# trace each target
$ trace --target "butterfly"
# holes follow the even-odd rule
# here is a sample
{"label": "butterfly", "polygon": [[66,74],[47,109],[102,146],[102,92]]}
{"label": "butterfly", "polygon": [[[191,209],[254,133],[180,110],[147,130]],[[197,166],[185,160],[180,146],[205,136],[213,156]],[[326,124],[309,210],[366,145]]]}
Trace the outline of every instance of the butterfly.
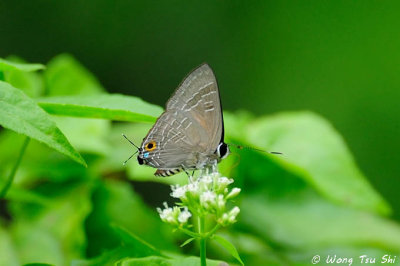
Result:
{"label": "butterfly", "polygon": [[139,153],[137,159],[140,165],[145,165],[153,167],[157,169],[155,173],[156,176],[168,176],[173,175],[182,171],[190,170],[203,169],[215,165],[230,154],[228,145],[224,141],[224,126],[222,109],[217,81],[212,69],[206,63],[201,65],[191,72],[182,82],[167,102],[166,109],[159,117],[154,125],[149,131],[138,150]]}

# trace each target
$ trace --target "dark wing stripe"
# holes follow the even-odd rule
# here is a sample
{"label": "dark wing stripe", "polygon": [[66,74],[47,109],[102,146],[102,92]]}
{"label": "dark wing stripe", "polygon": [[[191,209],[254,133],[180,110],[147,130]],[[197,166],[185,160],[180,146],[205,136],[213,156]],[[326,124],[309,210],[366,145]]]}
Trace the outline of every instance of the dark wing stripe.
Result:
{"label": "dark wing stripe", "polygon": [[182,171],[182,169],[177,168],[175,169],[166,169],[168,170],[157,169],[157,170],[154,175],[156,176],[160,176],[164,177],[173,175],[178,173]]}

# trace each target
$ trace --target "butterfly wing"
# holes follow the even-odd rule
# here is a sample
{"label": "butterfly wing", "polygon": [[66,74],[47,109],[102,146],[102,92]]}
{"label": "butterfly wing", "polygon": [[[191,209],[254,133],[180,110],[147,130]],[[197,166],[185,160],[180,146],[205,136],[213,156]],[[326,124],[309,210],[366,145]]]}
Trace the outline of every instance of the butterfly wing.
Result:
{"label": "butterfly wing", "polygon": [[187,137],[194,133],[191,120],[178,112],[177,114],[166,111],[159,118],[156,123],[145,138],[142,145],[142,149],[145,153],[147,143],[155,142],[156,146],[155,150],[149,151],[147,164],[156,168],[165,169],[172,169],[179,168],[183,165],[187,168],[191,168],[190,165],[195,165],[196,161],[193,150],[194,151],[199,148],[194,145],[193,134],[191,138]]}
{"label": "butterfly wing", "polygon": [[202,130],[200,135],[201,139],[200,144],[206,147],[207,151],[214,152],[218,144],[223,141],[224,135],[223,118],[218,86],[214,73],[208,64],[203,64],[188,75],[183,81],[168,101],[166,111],[184,112],[186,116],[191,118],[195,124],[195,130]]}
{"label": "butterfly wing", "polygon": [[146,144],[150,142],[156,143],[156,148],[149,152],[147,162],[150,166],[161,169],[168,169],[179,168],[183,165],[186,168],[196,168],[199,159],[198,154],[208,155],[214,153],[220,141],[223,141],[223,122],[218,87],[215,77],[211,69],[207,64],[203,64],[187,76],[168,101],[166,110],[159,118],[142,143],[142,150],[146,153]]}

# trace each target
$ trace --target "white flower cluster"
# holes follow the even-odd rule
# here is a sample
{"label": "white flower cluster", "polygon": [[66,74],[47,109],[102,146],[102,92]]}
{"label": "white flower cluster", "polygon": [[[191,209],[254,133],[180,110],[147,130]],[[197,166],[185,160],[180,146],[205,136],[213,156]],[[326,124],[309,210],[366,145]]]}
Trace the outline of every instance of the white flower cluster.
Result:
{"label": "white flower cluster", "polygon": [[162,220],[163,221],[172,224],[176,225],[180,225],[185,224],[192,215],[189,211],[187,207],[180,207],[176,206],[172,207],[168,207],[167,203],[165,201],[164,204],[165,209],[157,208],[157,210]]}
{"label": "white flower cluster", "polygon": [[158,209],[158,211],[162,220],[172,224],[181,225],[185,223],[191,215],[191,213],[201,216],[211,214],[215,215],[215,219],[218,224],[225,226],[236,222],[236,218],[240,211],[239,207],[234,207],[229,210],[227,208],[227,202],[237,196],[240,192],[240,188],[234,188],[229,191],[228,186],[233,183],[233,179],[222,177],[218,172],[210,174],[204,175],[195,180],[190,179],[188,184],[183,186],[177,185],[171,187],[172,191],[171,196],[180,200],[179,207],[176,206],[172,208],[165,205],[165,210]]}

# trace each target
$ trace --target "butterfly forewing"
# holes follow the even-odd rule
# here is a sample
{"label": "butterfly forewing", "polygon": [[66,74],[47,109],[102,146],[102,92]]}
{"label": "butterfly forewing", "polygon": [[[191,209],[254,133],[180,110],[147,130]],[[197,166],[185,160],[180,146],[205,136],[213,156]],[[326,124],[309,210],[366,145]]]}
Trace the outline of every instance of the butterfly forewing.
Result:
{"label": "butterfly forewing", "polygon": [[223,127],[222,114],[218,88],[217,82],[214,74],[212,70],[207,64],[203,64],[192,72],[186,77],[167,103],[167,112],[181,112],[185,113],[187,117],[191,118],[195,124],[195,129],[200,131],[200,144],[207,146],[209,151],[215,151],[215,149],[223,137]]}

